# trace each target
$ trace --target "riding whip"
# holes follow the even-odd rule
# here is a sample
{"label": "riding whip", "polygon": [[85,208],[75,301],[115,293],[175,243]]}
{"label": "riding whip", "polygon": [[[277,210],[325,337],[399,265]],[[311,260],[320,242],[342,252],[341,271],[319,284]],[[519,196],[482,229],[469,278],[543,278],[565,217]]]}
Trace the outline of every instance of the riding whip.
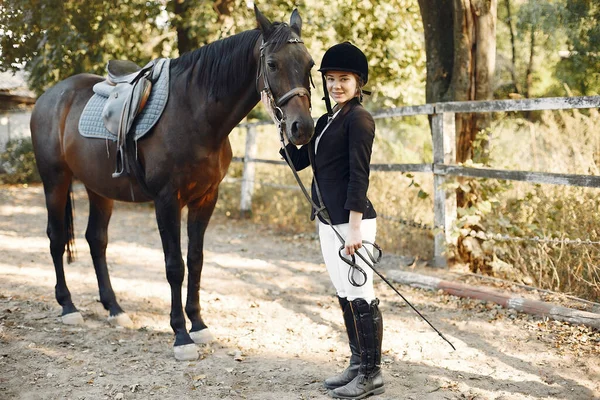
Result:
{"label": "riding whip", "polygon": [[[317,195],[320,205],[318,205],[314,202],[304,186],[294,166],[285,144],[283,131],[280,124],[277,124],[279,129],[281,143],[284,150],[286,160],[291,169],[296,180],[304,195],[311,205],[313,211],[313,215],[320,216],[333,230],[335,234],[342,243],[345,243],[345,239],[334,226],[330,220],[329,215],[322,199],[318,185],[314,176],[314,182]],[[389,282],[382,273],[379,272],[374,266],[381,258],[381,249],[373,243],[372,245],[377,249],[379,256],[375,258],[365,249],[371,261],[367,260],[358,250],[354,253],[366,263],[396,294],[400,296],[405,303],[421,318],[445,341],[451,346],[453,350],[456,350],[455,346],[424,316]],[[356,264],[354,255],[351,256],[351,262],[342,256],[342,251],[344,247],[343,244],[339,251],[340,256],[350,267],[349,279],[351,284],[355,286],[360,286],[365,283],[360,284],[356,282],[353,276],[353,270],[358,270],[366,279],[366,274],[362,268]],[[309,160],[314,173],[314,163],[312,151],[309,148]]]}

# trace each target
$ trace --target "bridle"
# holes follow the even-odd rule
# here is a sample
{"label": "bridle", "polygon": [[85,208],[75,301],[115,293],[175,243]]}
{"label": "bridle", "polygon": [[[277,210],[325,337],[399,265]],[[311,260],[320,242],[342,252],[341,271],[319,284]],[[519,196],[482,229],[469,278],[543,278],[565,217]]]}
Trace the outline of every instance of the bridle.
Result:
{"label": "bridle", "polygon": [[[285,114],[281,108],[283,106],[291,99],[296,96],[302,97],[307,96],[309,103],[309,107],[311,107],[311,94],[310,87],[306,88],[302,86],[293,88],[278,98],[276,99],[271,89],[267,75],[267,64],[265,60],[266,53],[265,50],[269,45],[271,43],[263,41],[260,47],[260,54],[258,70],[256,80],[257,91],[260,93],[259,86],[259,81],[262,74],[263,80],[263,91],[266,93],[273,110],[274,117],[278,126],[280,127],[285,124],[286,118]],[[299,38],[295,37],[287,40],[287,43],[294,44],[305,43]],[[315,86],[311,76],[309,73],[309,80],[313,87]]]}

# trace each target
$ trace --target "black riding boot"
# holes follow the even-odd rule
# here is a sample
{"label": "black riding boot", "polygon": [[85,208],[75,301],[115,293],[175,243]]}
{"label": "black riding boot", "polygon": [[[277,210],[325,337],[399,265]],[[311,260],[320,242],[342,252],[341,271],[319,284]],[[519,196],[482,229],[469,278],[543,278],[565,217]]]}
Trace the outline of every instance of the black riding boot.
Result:
{"label": "black riding boot", "polygon": [[338,297],[339,302],[343,312],[343,316],[346,330],[348,337],[350,350],[351,352],[350,365],[340,374],[329,378],[324,381],[324,387],[328,389],[333,389],[344,386],[353,380],[357,376],[361,360],[360,356],[359,345],[352,310],[349,301],[345,298]]}
{"label": "black riding boot", "polygon": [[379,301],[378,299],[373,300],[370,305],[363,299],[355,299],[350,303],[353,313],[358,336],[361,359],[358,375],[349,383],[330,392],[333,398],[352,399],[361,399],[371,395],[383,393],[385,390],[381,371],[380,367],[381,363],[381,348],[383,328],[382,317],[378,307]]}

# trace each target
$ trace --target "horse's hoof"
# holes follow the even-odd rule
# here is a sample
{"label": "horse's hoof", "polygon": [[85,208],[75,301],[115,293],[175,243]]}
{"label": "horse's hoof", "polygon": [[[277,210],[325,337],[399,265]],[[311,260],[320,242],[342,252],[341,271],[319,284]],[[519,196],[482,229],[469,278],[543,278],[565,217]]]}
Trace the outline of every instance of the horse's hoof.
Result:
{"label": "horse's hoof", "polygon": [[123,312],[115,316],[109,316],[108,318],[108,322],[113,326],[118,326],[129,329],[133,329],[134,325],[127,313]]}
{"label": "horse's hoof", "polygon": [[84,320],[79,311],[67,314],[61,316],[61,320],[63,324],[70,325],[82,325],[84,324]]}
{"label": "horse's hoof", "polygon": [[207,344],[215,340],[214,336],[212,334],[208,328],[204,328],[206,329],[198,330],[200,331],[190,332],[189,334],[193,341],[197,344]]}
{"label": "horse's hoof", "polygon": [[197,360],[199,356],[198,350],[196,344],[186,344],[188,345],[175,346],[174,351],[175,359],[179,361],[188,361]]}

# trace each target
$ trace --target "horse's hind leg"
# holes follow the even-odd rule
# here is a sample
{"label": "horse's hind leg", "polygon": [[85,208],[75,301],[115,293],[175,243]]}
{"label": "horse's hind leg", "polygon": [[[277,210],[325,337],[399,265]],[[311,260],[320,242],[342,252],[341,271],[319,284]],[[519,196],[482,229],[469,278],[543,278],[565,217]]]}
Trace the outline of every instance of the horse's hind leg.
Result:
{"label": "horse's hind leg", "polygon": [[70,292],[67,286],[65,276],[63,258],[65,247],[69,241],[68,226],[72,221],[72,215],[67,215],[72,211],[67,209],[70,198],[71,173],[63,170],[51,176],[42,173],[48,215],[47,234],[50,241],[50,250],[55,269],[56,277],[55,295],[58,303],[62,306],[61,320],[64,324],[83,324],[83,318],[73,303]]}
{"label": "horse's hind leg", "polygon": [[189,240],[188,249],[188,258],[187,262],[188,270],[188,283],[187,298],[185,310],[192,324],[190,331],[190,335],[195,343],[207,343],[215,339],[202,319],[201,315],[200,300],[200,286],[201,274],[203,266],[203,251],[204,235],[216,203],[217,197],[217,192],[207,197],[203,198],[200,204],[188,204],[188,236]]}
{"label": "horse's hind leg", "polygon": [[100,300],[104,308],[109,311],[109,317],[108,319],[111,324],[122,326],[128,328],[132,328],[133,324],[130,318],[123,310],[118,303],[110,280],[106,259],[106,250],[108,242],[108,225],[112,214],[113,206],[113,201],[103,197],[88,189],[89,205],[89,218],[85,236],[90,248],[90,252],[98,282]]}

